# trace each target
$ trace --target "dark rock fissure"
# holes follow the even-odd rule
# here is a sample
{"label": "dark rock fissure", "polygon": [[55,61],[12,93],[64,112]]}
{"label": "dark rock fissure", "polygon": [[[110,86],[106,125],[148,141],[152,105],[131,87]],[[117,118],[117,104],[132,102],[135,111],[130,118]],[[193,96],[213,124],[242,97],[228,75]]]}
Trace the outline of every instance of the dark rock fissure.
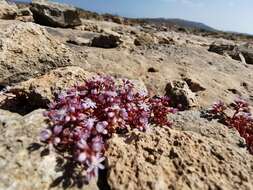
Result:
{"label": "dark rock fissure", "polygon": [[20,94],[18,94],[14,97],[8,98],[1,103],[0,106],[1,109],[8,110],[12,112],[17,113],[21,115],[25,115],[35,110],[42,108],[42,109],[46,109],[48,106],[49,102],[48,100],[44,100],[41,96],[35,93],[28,94],[22,93]]}
{"label": "dark rock fissure", "polygon": [[107,178],[108,173],[108,169],[107,168],[103,170],[101,170],[99,171],[99,175],[97,183],[98,188],[101,190],[111,190],[111,189],[108,183]]}
{"label": "dark rock fissure", "polygon": [[0,85],[0,92],[4,90],[5,88],[5,86],[4,85]]}

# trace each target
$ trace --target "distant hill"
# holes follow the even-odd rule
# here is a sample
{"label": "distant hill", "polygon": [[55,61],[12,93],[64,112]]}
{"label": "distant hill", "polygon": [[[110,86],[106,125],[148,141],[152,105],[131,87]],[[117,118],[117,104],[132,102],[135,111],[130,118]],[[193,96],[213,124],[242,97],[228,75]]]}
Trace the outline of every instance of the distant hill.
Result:
{"label": "distant hill", "polygon": [[181,27],[196,29],[199,29],[209,31],[215,31],[217,30],[205,24],[199,22],[195,22],[181,19],[174,19],[156,18],[143,18],[140,20],[142,20],[151,24],[170,26],[175,25]]}

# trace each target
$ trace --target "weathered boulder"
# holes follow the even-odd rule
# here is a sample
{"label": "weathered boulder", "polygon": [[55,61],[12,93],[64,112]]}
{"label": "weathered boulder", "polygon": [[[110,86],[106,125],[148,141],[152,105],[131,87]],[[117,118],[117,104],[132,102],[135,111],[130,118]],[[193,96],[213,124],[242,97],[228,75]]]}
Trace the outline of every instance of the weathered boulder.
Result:
{"label": "weathered boulder", "polygon": [[173,122],[172,128],[180,131],[184,131],[193,132],[198,134],[204,137],[211,138],[212,138],[223,143],[228,143],[235,146],[242,146],[242,148],[245,144],[244,139],[240,137],[240,136],[236,130],[227,127],[219,123],[215,120],[211,120],[211,121],[203,117],[204,115],[202,111],[186,110],[188,111],[178,112],[175,114],[169,114],[168,117],[169,121]]}
{"label": "weathered boulder", "polygon": [[[199,189],[203,190],[214,189],[222,189],[226,190],[233,189],[253,189],[253,184],[250,179],[253,177],[252,168],[253,161],[252,157],[245,149],[238,146],[240,137],[231,129],[224,130],[224,136],[220,135],[219,138],[215,138],[216,132],[221,127],[226,127],[215,123],[207,125],[197,120],[190,120],[197,131],[199,126],[203,129],[211,125],[213,126],[210,130],[210,136],[203,136],[197,132],[190,130],[180,131],[163,127],[154,126],[152,131],[148,133],[143,133],[138,131],[134,131],[126,135],[113,137],[109,142],[109,148],[106,154],[108,161],[108,182],[111,188],[119,190],[127,189],[131,190],[138,189],[142,190],[153,189],[193,189]],[[183,122],[177,126],[183,127],[188,125],[188,120],[182,118]],[[233,144],[230,144],[230,138],[235,138]],[[216,124],[220,127],[215,127]],[[194,119],[200,119],[199,117]]]}
{"label": "weathered boulder", "polygon": [[173,45],[175,44],[175,42],[172,38],[164,37],[158,37],[158,43],[162,45],[164,44]]}
{"label": "weathered boulder", "polygon": [[253,64],[253,44],[251,43],[246,43],[244,44],[243,44],[238,47],[238,51],[242,54],[245,59],[245,62],[248,64]]}
{"label": "weathered boulder", "polygon": [[17,7],[14,3],[12,4],[11,4],[4,0],[0,0],[0,19],[15,19],[17,15],[18,8]]}
{"label": "weathered boulder", "polygon": [[32,3],[31,11],[33,12],[34,19],[36,23],[43,25],[55,27],[61,27],[65,28],[78,26],[82,24],[80,19],[79,16],[77,9],[72,6],[64,4],[55,3],[43,0],[33,0]]}
{"label": "weathered boulder", "polygon": [[113,22],[119,24],[124,24],[125,23],[125,19],[122,17],[118,16],[114,16],[110,14],[104,14],[103,16],[104,20]]}
{"label": "weathered boulder", "polygon": [[[0,139],[0,189],[16,190],[47,189],[53,188],[57,190],[66,189],[75,190],[80,189],[77,185],[81,185],[75,177],[71,178],[64,167],[59,165],[59,157],[52,149],[48,155],[46,150],[41,145],[38,137],[41,130],[47,126],[47,124],[43,115],[43,110],[39,109],[23,117],[17,114],[2,110],[0,110],[0,130],[1,134]],[[89,185],[85,185],[85,189],[98,189],[96,182],[94,179]],[[68,170],[69,173],[72,170]]]}
{"label": "weathered boulder", "polygon": [[228,55],[232,58],[236,60],[238,60],[248,64],[253,64],[253,47],[252,43],[245,43],[240,45],[236,45],[234,42],[226,40],[219,40],[214,42],[210,45],[209,50],[210,52],[214,52],[223,55]]}
{"label": "weathered boulder", "polygon": [[209,47],[208,51],[223,55],[226,53],[234,51],[235,47],[236,49],[236,44],[232,41],[221,39],[214,41]]}
{"label": "weathered boulder", "polygon": [[[240,61],[244,63],[246,63],[246,61],[242,53],[239,49],[238,45],[236,44],[232,41],[221,39],[220,40],[214,41],[209,47],[208,51],[216,53],[221,55],[225,55],[231,57],[233,59]],[[244,50],[246,49],[244,48],[243,48]]]}
{"label": "weathered boulder", "polygon": [[0,85],[4,86],[19,82],[44,73],[54,68],[65,66],[73,64],[73,59],[69,49],[49,34],[45,29],[40,26],[33,23],[24,23],[16,21],[10,23],[2,20],[0,23]]}
{"label": "weathered boulder", "polygon": [[39,77],[35,78],[19,83],[11,88],[10,87],[9,92],[15,95],[17,100],[24,96],[30,101],[27,101],[27,106],[35,107],[45,107],[54,99],[56,95],[65,90],[77,84],[83,83],[86,80],[97,75],[94,73],[90,73],[86,71],[79,67],[71,66],[53,70],[46,74]]}
{"label": "weathered boulder", "polygon": [[136,34],[136,39],[135,37],[134,44],[137,46],[148,45],[155,44],[156,42],[156,40],[151,34],[147,33],[141,32]]}
{"label": "weathered boulder", "polygon": [[19,20],[25,22],[32,22],[34,21],[32,12],[31,11],[27,6],[26,8],[22,8],[18,9],[17,14],[16,20]]}
{"label": "weathered boulder", "polygon": [[[9,110],[24,115],[35,109],[42,108],[47,108],[50,102],[54,100],[55,97],[63,91],[65,91],[70,88],[77,84],[82,84],[86,80],[98,75],[96,73],[88,72],[81,68],[76,66],[69,66],[67,67],[59,68],[51,71],[42,76],[38,77],[19,83],[12,87],[7,90],[8,96],[3,97],[1,102],[0,103],[0,108]],[[134,90],[137,91],[147,92],[146,86],[142,81],[136,80],[131,80],[135,87]],[[121,85],[122,81],[119,79],[115,79],[115,82]],[[0,99],[1,100],[1,94]]]}
{"label": "weathered boulder", "polygon": [[93,47],[106,48],[115,48],[119,46],[121,42],[120,37],[112,34],[103,34],[97,37],[94,37],[91,42],[91,46]]}
{"label": "weathered boulder", "polygon": [[176,81],[176,80],[167,84],[166,89],[166,95],[170,97],[174,106],[180,106],[180,108],[184,110],[196,106],[197,103],[195,93],[192,92],[188,85],[185,81]]}

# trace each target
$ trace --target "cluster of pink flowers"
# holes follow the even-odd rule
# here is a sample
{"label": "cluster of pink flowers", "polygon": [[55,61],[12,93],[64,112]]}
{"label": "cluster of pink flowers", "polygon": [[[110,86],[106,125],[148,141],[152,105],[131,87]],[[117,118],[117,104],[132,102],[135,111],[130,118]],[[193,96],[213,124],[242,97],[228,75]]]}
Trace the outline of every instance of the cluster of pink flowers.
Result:
{"label": "cluster of pink flowers", "polygon": [[170,126],[170,123],[167,119],[167,114],[176,112],[176,109],[170,107],[170,100],[166,97],[156,97],[150,98],[146,92],[135,92],[133,84],[127,80],[122,80],[122,84],[116,85],[113,78],[99,76],[86,81],[83,85],[78,85],[59,95],[57,99],[51,103],[49,109],[44,115],[49,118],[50,126],[42,131],[40,137],[42,142],[53,145],[56,150],[63,152],[67,152],[69,156],[82,166],[86,172],[86,176],[88,180],[98,175],[99,169],[104,169],[103,161],[105,160],[104,155],[107,146],[106,141],[111,137],[113,133],[126,131],[130,129],[136,128],[142,131],[149,130],[149,123],[161,125]]}
{"label": "cluster of pink flowers", "polygon": [[212,115],[222,119],[227,126],[231,127],[236,129],[239,133],[245,140],[248,148],[251,154],[252,153],[253,155],[253,118],[250,112],[250,109],[248,104],[245,100],[238,98],[232,104],[234,111],[233,115],[229,116],[225,111],[227,110],[227,106],[222,102],[221,101],[214,103],[212,107],[209,111]]}

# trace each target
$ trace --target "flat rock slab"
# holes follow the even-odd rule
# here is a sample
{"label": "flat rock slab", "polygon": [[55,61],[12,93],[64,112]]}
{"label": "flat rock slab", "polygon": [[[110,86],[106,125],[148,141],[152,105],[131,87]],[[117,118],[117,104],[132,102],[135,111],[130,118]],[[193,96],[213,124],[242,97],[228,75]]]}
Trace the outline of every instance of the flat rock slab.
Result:
{"label": "flat rock slab", "polygon": [[36,23],[43,25],[55,27],[69,28],[81,25],[82,24],[80,19],[79,16],[77,9],[72,6],[64,4],[54,3],[56,2],[43,1],[33,0],[31,6],[31,10],[33,13],[34,19]]}
{"label": "flat rock slab", "polygon": [[[18,190],[49,189],[52,187],[57,190],[63,189],[67,187],[71,190],[81,189],[74,182],[74,180],[63,176],[63,168],[57,170],[57,155],[53,152],[49,155],[42,156],[42,149],[39,145],[39,139],[38,137],[41,130],[47,126],[45,119],[42,114],[44,110],[37,110],[23,117],[17,114],[2,110],[0,110],[0,130],[1,134],[0,139],[0,190]],[[85,185],[85,189],[90,189],[94,190],[98,189],[96,182],[94,179],[89,185]]]}
{"label": "flat rock slab", "polygon": [[109,143],[109,148],[106,154],[108,159],[108,182],[112,189],[119,190],[127,189],[132,190],[138,189],[139,190],[155,189],[159,190],[170,189],[190,189],[194,190],[197,189],[203,190],[218,189],[228,190],[233,189],[245,189],[249,190],[253,188],[253,184],[251,180],[253,176],[252,168],[253,164],[253,158],[248,152],[233,145],[216,140],[212,138],[202,136],[197,133],[189,131],[180,131],[167,128],[155,127],[154,125],[153,131],[149,133],[142,133],[135,131],[123,137],[117,136],[111,139]]}
{"label": "flat rock slab", "polygon": [[32,23],[24,23],[17,21],[13,22],[9,22],[0,20],[0,85],[4,86],[23,81],[28,79],[42,74],[54,68],[61,67],[73,64],[73,59],[71,53],[69,53],[69,49],[57,40],[52,37],[44,28],[36,24]]}

